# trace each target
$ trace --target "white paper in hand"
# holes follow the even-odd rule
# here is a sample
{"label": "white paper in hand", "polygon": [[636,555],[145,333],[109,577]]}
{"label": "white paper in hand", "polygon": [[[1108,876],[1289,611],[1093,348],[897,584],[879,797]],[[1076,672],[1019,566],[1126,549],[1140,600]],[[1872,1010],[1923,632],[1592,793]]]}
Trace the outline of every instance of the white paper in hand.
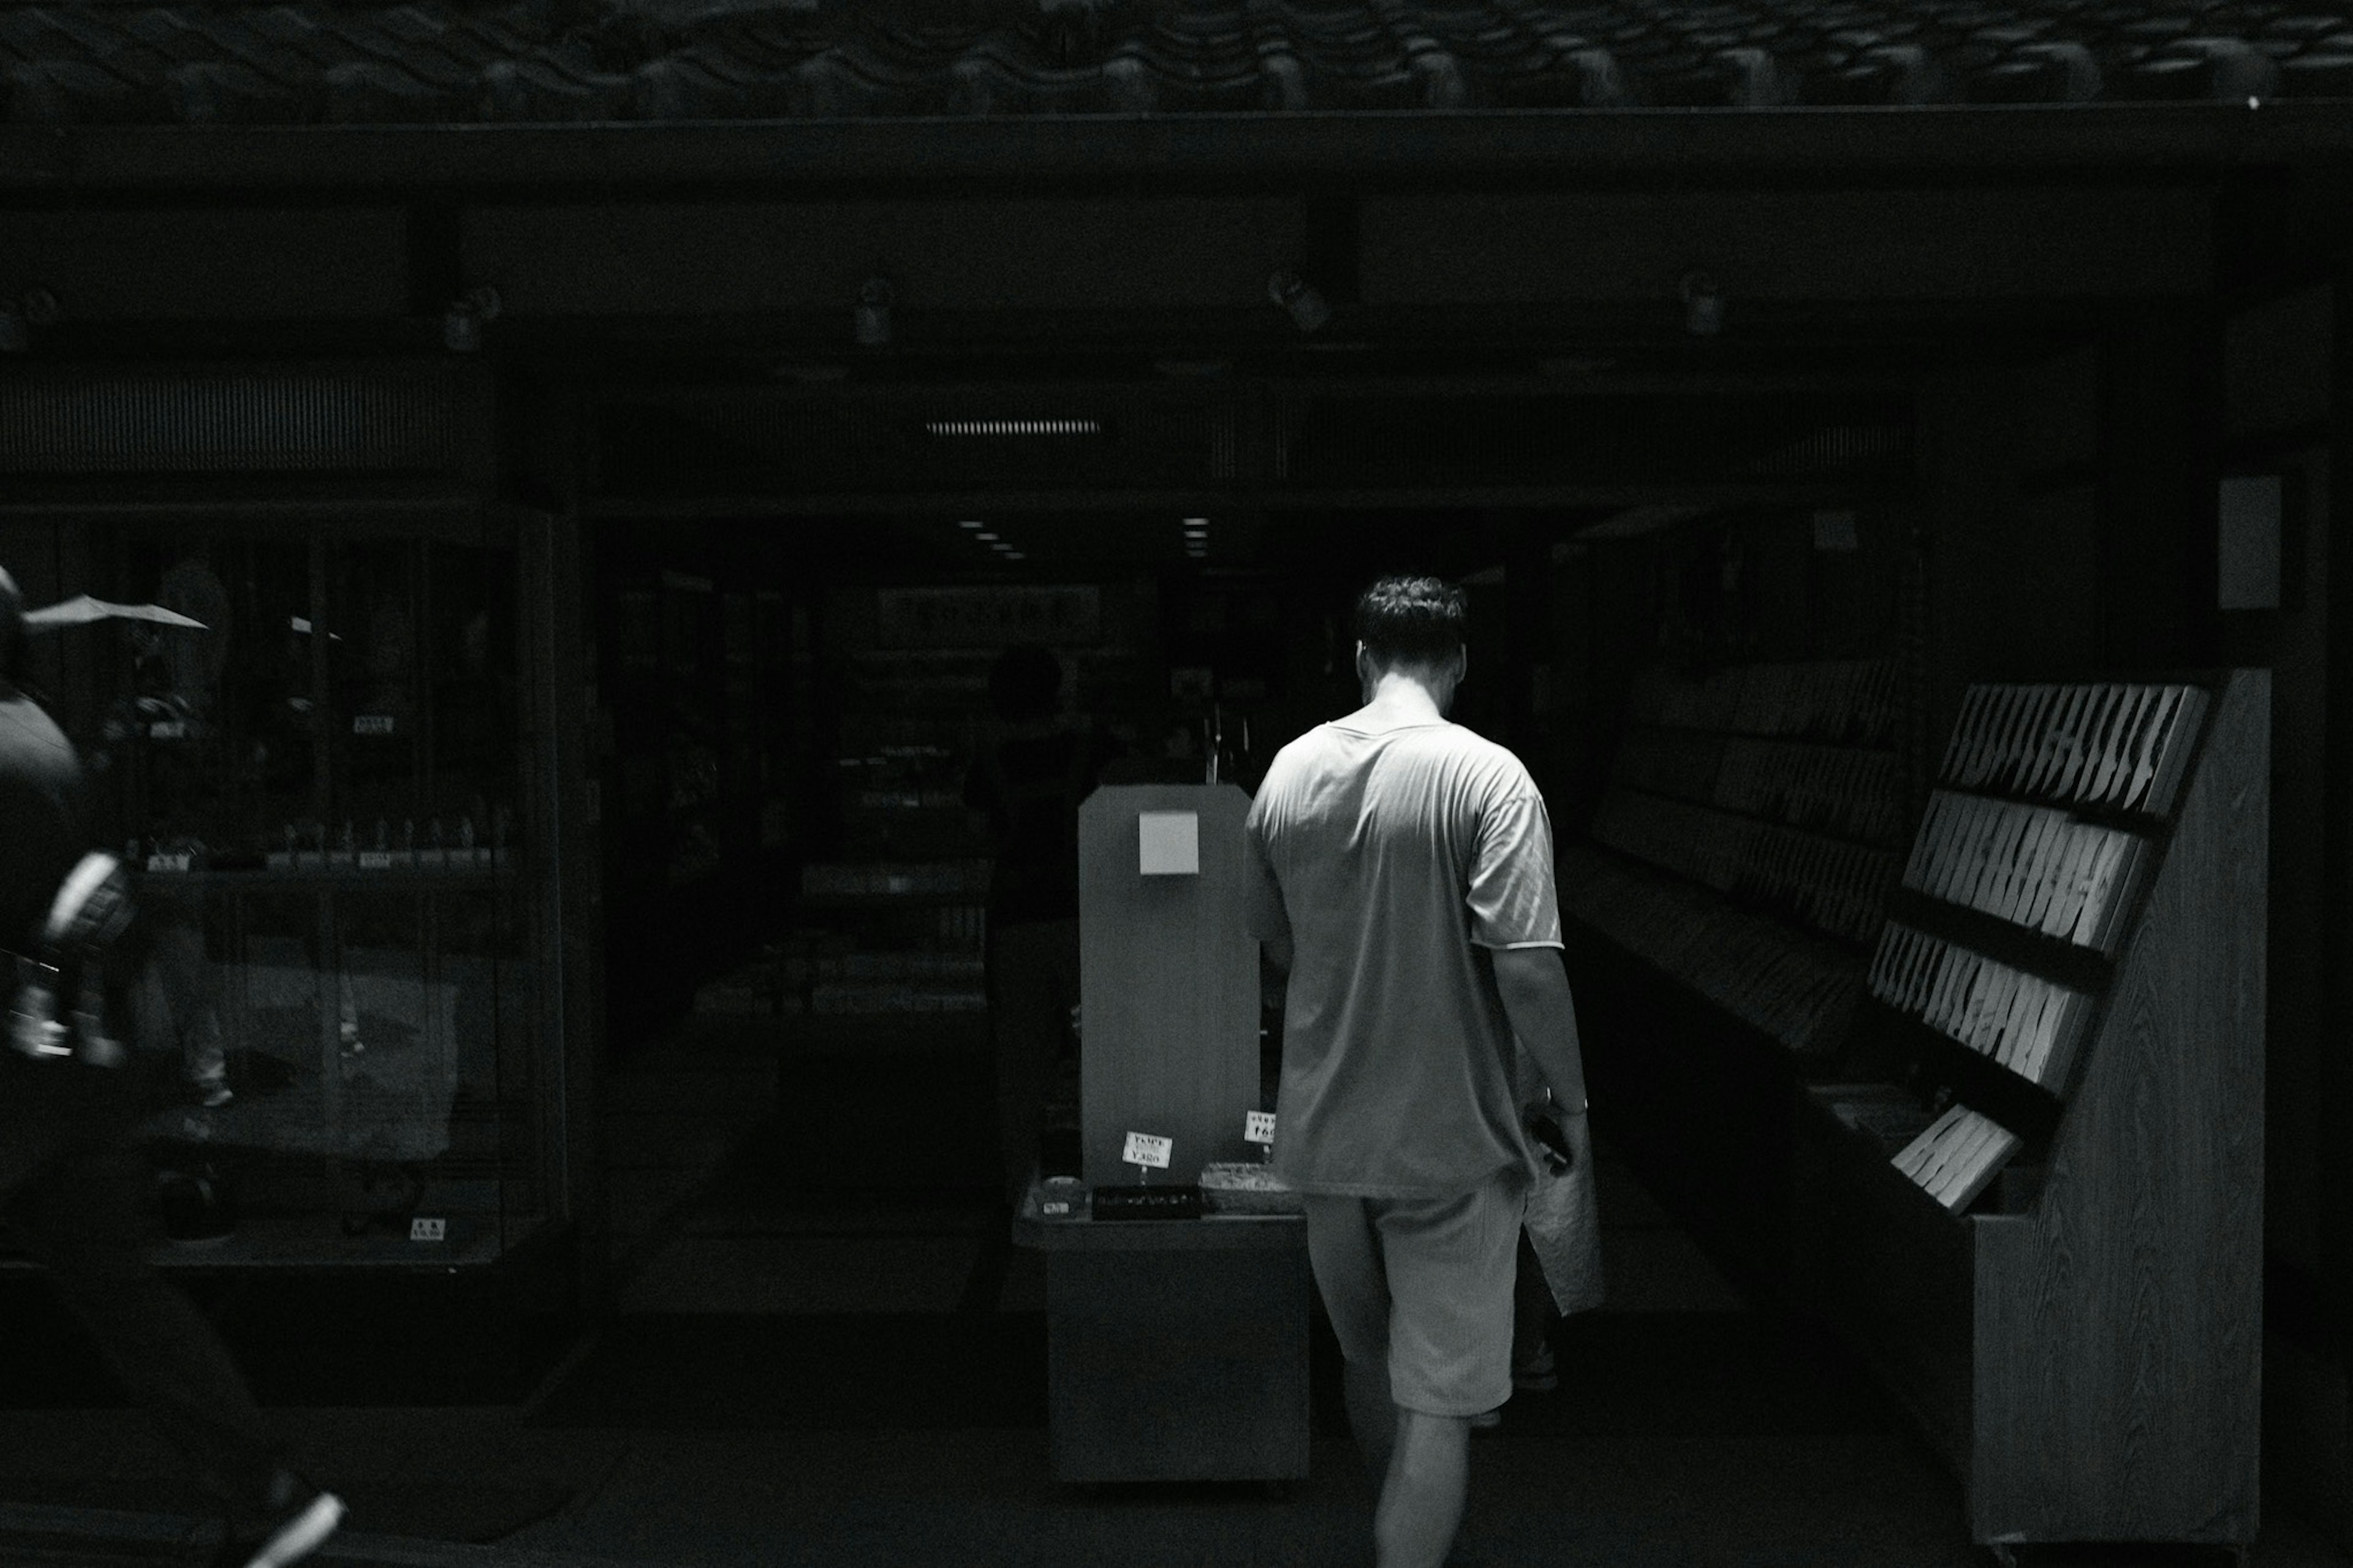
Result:
{"label": "white paper in hand", "polygon": [[1605,1292],[1600,1249],[1597,1191],[1589,1158],[1563,1174],[1540,1173],[1528,1191],[1524,1212],[1524,1226],[1558,1310],[1566,1316],[1600,1307]]}

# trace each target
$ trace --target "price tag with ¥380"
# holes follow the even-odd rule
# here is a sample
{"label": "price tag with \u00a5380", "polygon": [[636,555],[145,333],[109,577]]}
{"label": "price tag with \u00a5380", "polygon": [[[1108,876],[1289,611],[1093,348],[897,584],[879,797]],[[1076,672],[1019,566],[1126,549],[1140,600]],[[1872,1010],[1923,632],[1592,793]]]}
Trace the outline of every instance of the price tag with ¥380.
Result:
{"label": "price tag with \u00a5380", "polygon": [[1276,1120],[1275,1113],[1264,1111],[1250,1111],[1246,1115],[1245,1141],[1252,1143],[1271,1145],[1273,1142]]}
{"label": "price tag with \u00a5380", "polygon": [[1126,1135],[1123,1159],[1124,1163],[1150,1168],[1166,1169],[1170,1166],[1173,1140],[1169,1137],[1130,1131]]}

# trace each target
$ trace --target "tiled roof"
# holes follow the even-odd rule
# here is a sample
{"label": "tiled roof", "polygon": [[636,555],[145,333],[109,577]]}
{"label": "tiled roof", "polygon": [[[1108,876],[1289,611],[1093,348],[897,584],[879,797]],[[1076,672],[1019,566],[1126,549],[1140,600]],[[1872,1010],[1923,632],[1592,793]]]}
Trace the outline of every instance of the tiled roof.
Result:
{"label": "tiled roof", "polygon": [[1008,8],[987,20],[787,8],[739,8],[667,25],[621,8],[550,0],[490,5],[460,3],[98,5],[0,4],[0,100],[17,122],[440,123],[1234,111],[1772,107],[1944,103],[2030,104],[2353,98],[2353,0],[1604,0],[1600,3],[1226,0],[1053,10]]}

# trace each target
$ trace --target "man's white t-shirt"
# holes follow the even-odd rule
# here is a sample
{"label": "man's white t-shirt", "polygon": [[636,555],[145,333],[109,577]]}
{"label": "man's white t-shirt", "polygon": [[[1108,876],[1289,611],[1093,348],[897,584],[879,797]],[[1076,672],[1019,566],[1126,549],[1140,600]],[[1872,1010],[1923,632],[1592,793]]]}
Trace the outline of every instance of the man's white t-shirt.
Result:
{"label": "man's white t-shirt", "polygon": [[1540,1168],[1517,1114],[1514,1038],[1497,991],[1489,949],[1561,945],[1549,820],[1535,784],[1511,752],[1449,721],[1434,721],[1371,732],[1327,722],[1292,742],[1274,758],[1248,817],[1251,929],[1262,941],[1289,937],[1293,955],[1288,984],[1274,1171],[1301,1192],[1378,1197],[1441,1197],[1472,1190],[1507,1167]]}

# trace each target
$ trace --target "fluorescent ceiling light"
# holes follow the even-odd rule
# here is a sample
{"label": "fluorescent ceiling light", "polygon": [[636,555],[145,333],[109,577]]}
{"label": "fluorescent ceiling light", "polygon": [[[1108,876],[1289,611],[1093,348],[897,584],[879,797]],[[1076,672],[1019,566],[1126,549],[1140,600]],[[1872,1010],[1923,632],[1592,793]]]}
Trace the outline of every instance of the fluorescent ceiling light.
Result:
{"label": "fluorescent ceiling light", "polygon": [[995,542],[1000,537],[993,531],[982,531],[975,533],[974,537],[982,542]]}
{"label": "fluorescent ceiling light", "polygon": [[1706,515],[1713,509],[1706,504],[1684,502],[1656,502],[1625,509],[1604,520],[1578,530],[1574,537],[1585,540],[1635,538],[1663,532]]}
{"label": "fluorescent ceiling light", "polygon": [[980,530],[985,526],[980,521],[964,521],[957,523],[960,529],[967,531],[976,531]]}

